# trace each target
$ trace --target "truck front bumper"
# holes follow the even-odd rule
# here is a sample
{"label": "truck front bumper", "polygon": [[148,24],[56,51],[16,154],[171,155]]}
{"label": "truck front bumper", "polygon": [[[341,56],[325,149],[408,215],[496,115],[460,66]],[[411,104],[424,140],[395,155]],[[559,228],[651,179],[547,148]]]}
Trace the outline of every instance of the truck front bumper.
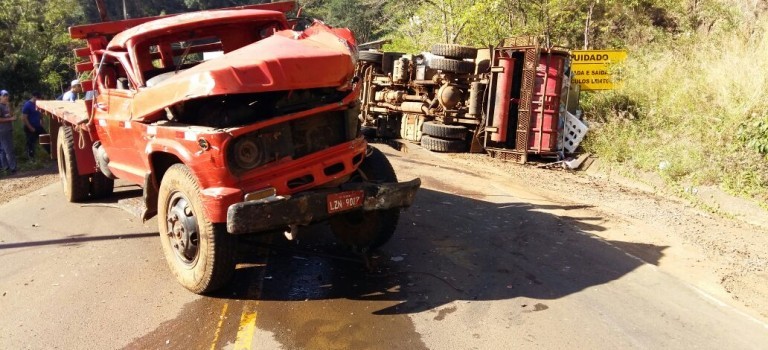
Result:
{"label": "truck front bumper", "polygon": [[[230,206],[227,213],[227,231],[232,234],[242,234],[286,229],[290,225],[305,225],[324,220],[334,215],[342,214],[357,210],[370,211],[407,207],[412,204],[421,182],[419,178],[406,182],[377,184],[364,182],[360,183],[347,183],[337,188],[317,190],[301,193],[290,197],[261,200],[237,203]],[[363,191],[364,197],[362,205],[351,210],[335,213],[329,213],[328,196],[334,194],[349,191]]]}

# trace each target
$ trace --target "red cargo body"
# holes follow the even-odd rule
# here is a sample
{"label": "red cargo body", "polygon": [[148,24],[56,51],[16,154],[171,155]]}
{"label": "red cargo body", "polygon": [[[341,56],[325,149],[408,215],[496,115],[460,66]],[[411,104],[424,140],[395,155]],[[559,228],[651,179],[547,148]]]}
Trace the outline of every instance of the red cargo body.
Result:
{"label": "red cargo body", "polygon": [[560,97],[560,93],[562,85],[563,69],[567,57],[555,55],[542,55],[539,61],[532,101],[530,132],[528,142],[528,148],[530,153],[544,153],[557,152]]}

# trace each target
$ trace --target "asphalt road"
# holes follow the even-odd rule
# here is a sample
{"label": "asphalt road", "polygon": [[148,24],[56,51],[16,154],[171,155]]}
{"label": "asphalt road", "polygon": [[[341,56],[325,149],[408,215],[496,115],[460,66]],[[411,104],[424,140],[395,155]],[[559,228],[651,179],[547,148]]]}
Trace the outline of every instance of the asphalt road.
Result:
{"label": "asphalt road", "polygon": [[[759,349],[768,345],[768,324],[656,267],[666,247],[600,239],[596,234],[607,229],[606,218],[592,215],[588,207],[545,200],[526,184],[456,168],[445,158],[414,148],[404,154],[382,145],[402,180],[421,176],[424,184],[413,207],[403,213],[394,239],[374,257],[370,271],[361,260],[336,244],[326,225],[307,228],[295,243],[275,235],[243,244],[234,283],[215,295],[203,297],[188,292],[173,279],[163,258],[155,220],[144,223],[109,202],[66,204],[56,183],[0,206],[0,349],[393,349],[656,348]],[[125,186],[117,189],[121,197],[137,195],[137,187]]]}

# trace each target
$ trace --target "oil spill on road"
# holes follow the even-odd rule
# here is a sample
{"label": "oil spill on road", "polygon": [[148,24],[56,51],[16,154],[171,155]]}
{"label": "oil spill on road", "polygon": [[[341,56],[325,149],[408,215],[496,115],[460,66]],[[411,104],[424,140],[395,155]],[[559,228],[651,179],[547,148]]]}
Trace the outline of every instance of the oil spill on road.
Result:
{"label": "oil spill on road", "polygon": [[434,317],[434,320],[439,321],[440,321],[444,320],[447,315],[456,311],[458,307],[454,306],[451,306],[453,307],[450,307],[439,310],[438,315]]}
{"label": "oil spill on road", "polygon": [[542,311],[549,309],[550,308],[546,305],[542,303],[535,303],[537,304],[533,305],[533,309],[527,308],[528,305],[525,304],[521,306],[526,309],[521,312],[526,313],[528,313]]}
{"label": "oil spill on road", "polygon": [[187,305],[175,319],[163,323],[154,331],[130,344],[127,349],[161,348],[166,349],[211,349],[232,348],[242,333],[244,315],[252,315],[256,330],[252,344],[264,344],[265,337],[287,349],[426,349],[407,313],[386,311],[395,309],[407,297],[401,288],[408,278],[388,265],[390,259],[384,256],[373,258],[373,270],[367,270],[361,258],[352,254],[336,243],[326,226],[311,227],[299,244],[278,238],[260,248],[246,249],[231,286],[213,296],[201,298]]}
{"label": "oil spill on road", "polygon": [[337,244],[326,228],[319,226],[299,246],[304,252],[296,254],[287,251],[272,255],[266,273],[271,279],[265,280],[261,292],[259,328],[271,332],[279,342],[287,348],[318,349],[426,349],[409,317],[403,313],[384,311],[394,308],[409,297],[401,289],[407,282],[395,267],[388,265],[390,259],[384,255],[373,259],[373,270],[368,272],[361,258],[351,254],[341,246]]}

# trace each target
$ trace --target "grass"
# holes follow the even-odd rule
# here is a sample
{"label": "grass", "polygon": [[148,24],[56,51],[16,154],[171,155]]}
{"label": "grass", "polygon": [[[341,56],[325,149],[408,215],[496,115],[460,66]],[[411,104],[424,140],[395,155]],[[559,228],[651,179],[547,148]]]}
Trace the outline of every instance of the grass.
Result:
{"label": "grass", "polygon": [[703,185],[717,185],[730,193],[753,199],[764,207],[768,207],[768,132],[768,63],[760,53],[768,51],[768,21],[764,20],[757,26],[751,26],[750,30],[735,30],[726,34],[710,35],[704,34],[692,39],[665,46],[653,46],[632,52],[621,70],[625,81],[622,88],[610,92],[587,94],[582,103],[586,117],[592,127],[584,148],[615,164],[630,168],[656,172],[670,185],[680,187],[684,184]]}

